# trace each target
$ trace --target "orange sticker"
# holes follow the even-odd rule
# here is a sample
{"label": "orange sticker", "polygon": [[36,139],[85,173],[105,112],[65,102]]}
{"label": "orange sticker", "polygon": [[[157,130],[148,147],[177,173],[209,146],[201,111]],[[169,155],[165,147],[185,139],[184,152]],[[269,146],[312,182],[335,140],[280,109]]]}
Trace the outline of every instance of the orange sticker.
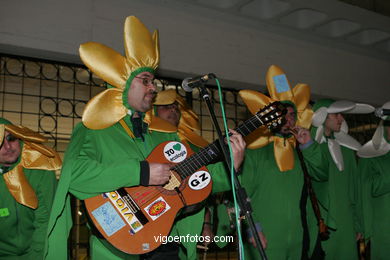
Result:
{"label": "orange sticker", "polygon": [[152,216],[157,216],[164,212],[166,208],[166,203],[163,201],[156,201],[150,206],[149,210],[149,214]]}

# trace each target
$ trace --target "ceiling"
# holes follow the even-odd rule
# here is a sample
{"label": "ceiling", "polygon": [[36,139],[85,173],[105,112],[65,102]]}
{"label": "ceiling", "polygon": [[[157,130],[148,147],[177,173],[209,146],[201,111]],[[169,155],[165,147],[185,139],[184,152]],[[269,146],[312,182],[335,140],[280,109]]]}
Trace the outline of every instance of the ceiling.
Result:
{"label": "ceiling", "polygon": [[303,36],[309,40],[319,41],[323,44],[331,45],[381,58],[390,59],[390,0],[333,0],[185,0],[188,3],[229,14],[235,17],[239,17],[267,25],[271,31],[275,29],[294,36],[302,37]]}

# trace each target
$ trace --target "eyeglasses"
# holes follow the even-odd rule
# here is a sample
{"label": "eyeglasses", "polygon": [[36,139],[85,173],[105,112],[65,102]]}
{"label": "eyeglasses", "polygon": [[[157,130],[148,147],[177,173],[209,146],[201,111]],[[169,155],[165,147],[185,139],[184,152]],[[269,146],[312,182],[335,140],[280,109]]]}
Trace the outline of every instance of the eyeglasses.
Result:
{"label": "eyeglasses", "polygon": [[6,140],[9,142],[13,142],[17,140],[18,138],[10,134],[6,136],[5,139]]}
{"label": "eyeglasses", "polygon": [[5,137],[3,141],[0,145],[0,149],[3,147],[5,139],[8,143],[15,142],[17,139],[18,141],[18,138],[10,134],[6,136]]}
{"label": "eyeglasses", "polygon": [[157,84],[156,80],[155,78],[143,77],[136,77],[138,76],[134,77],[142,80],[142,84],[146,87],[150,85],[156,86]]}

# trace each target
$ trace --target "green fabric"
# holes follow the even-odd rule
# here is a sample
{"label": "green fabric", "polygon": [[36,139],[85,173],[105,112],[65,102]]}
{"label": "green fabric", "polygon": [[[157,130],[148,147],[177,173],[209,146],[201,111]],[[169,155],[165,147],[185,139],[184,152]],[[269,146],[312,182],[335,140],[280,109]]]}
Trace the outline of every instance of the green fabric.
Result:
{"label": "green fabric", "polygon": [[321,207],[321,214],[327,225],[332,229],[328,240],[322,242],[324,250],[326,254],[326,259],[357,259],[356,238],[356,233],[361,231],[361,214],[359,210],[359,201],[358,194],[359,184],[355,152],[345,147],[341,146],[341,150],[344,161],[344,171],[339,171],[330,154],[327,143],[320,144],[323,156],[322,163],[322,170],[311,171],[312,181],[313,187]]}
{"label": "green fabric", "polygon": [[0,124],[9,125],[13,124],[8,120],[0,117]]}
{"label": "green fabric", "polygon": [[[179,140],[177,133],[165,133],[153,131],[145,133],[145,143],[139,138],[131,139],[119,123],[103,130],[89,130],[80,123],[74,129],[71,140],[65,155],[60,181],[49,223],[47,259],[66,259],[67,238],[72,225],[68,191],[81,200],[123,187],[139,185],[139,175],[140,167],[139,162],[145,159],[159,143],[169,140]],[[91,254],[94,259],[128,259],[130,255],[125,254],[95,237],[91,237]],[[200,234],[203,221],[204,209],[193,216],[189,216],[177,222],[173,228],[171,234]],[[214,181],[213,191],[229,189],[224,174],[222,162],[208,166]],[[188,259],[196,259],[196,243],[186,243]],[[129,115],[124,118],[127,124],[132,129]]]}
{"label": "green fabric", "polygon": [[[67,238],[72,224],[70,207],[69,202],[69,192],[81,200],[124,187],[139,185],[140,179],[140,161],[144,160],[154,147],[163,141],[172,140],[178,140],[177,134],[164,133],[147,131],[144,137],[145,142],[140,138],[131,139],[125,131],[122,126],[118,123],[108,128],[100,130],[90,130],[80,123],[74,129],[71,140],[66,152],[58,189],[50,218],[48,234],[48,238],[47,259],[66,259],[67,251]],[[115,259],[114,255],[123,255],[123,253],[109,245],[105,247],[95,239],[90,239],[97,244],[91,244],[92,254],[96,259],[100,259],[100,254],[105,255],[109,255],[111,250],[113,258],[104,258],[107,259]],[[127,124],[131,127],[130,117],[127,115],[124,119]]]}
{"label": "green fabric", "polygon": [[390,153],[374,158],[362,158],[359,162],[359,170],[362,186],[362,206],[364,217],[364,238],[371,241],[371,259],[380,260],[384,260],[389,258],[390,238],[390,223],[389,219],[390,213]]}
{"label": "green fabric", "polygon": [[327,107],[327,108],[335,102],[335,100],[331,99],[321,99],[317,101],[316,102],[313,106],[313,110],[314,112],[318,110],[319,108],[323,107]]}
{"label": "green fabric", "polygon": [[9,192],[3,178],[0,176],[0,211],[4,213],[0,215],[0,229],[2,233],[0,237],[0,259],[20,259],[25,260],[29,259],[34,260],[43,258],[47,227],[49,219],[49,215],[53,200],[56,186],[56,182],[55,173],[51,171],[28,169],[24,169],[25,176],[37,195],[38,199],[38,208],[34,210],[18,203],[15,200]]}
{"label": "green fabric", "polygon": [[[246,151],[243,171],[240,177],[242,185],[244,186],[250,199],[253,210],[253,218],[255,223],[261,223],[262,228],[268,242],[266,253],[268,258],[273,260],[282,259],[301,259],[303,232],[301,221],[300,202],[304,179],[297,154],[295,154],[294,169],[282,173],[278,168],[274,156],[274,144],[271,143],[266,146],[259,149],[251,150]],[[261,259],[257,250],[250,243],[245,243],[245,255],[246,259]],[[304,155],[316,155],[319,148],[318,145],[314,143],[303,151]],[[311,249],[314,245],[316,237],[317,229],[316,225],[309,226]],[[313,213],[311,205],[308,199],[307,204],[307,211],[308,219],[313,218]],[[317,158],[313,156],[309,159],[316,160]]]}

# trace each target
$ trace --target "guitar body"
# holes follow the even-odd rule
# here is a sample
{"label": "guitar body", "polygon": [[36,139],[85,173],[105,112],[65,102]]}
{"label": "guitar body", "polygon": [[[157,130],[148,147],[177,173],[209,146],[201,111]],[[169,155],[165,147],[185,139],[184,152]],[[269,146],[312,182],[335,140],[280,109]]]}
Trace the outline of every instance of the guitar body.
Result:
{"label": "guitar body", "polygon": [[[164,186],[139,186],[127,188],[122,188],[116,191],[105,193],[85,200],[85,204],[88,212],[97,229],[113,246],[122,251],[129,254],[142,254],[147,253],[157,248],[163,241],[163,236],[168,236],[174,221],[181,208],[198,203],[206,199],[210,194],[212,187],[212,182],[211,177],[205,166],[198,169],[194,168],[191,175],[184,177],[171,169],[171,180]],[[174,141],[168,141],[160,144],[153,150],[146,160],[152,163],[165,163],[176,164],[181,162],[193,153],[188,145]]]}

